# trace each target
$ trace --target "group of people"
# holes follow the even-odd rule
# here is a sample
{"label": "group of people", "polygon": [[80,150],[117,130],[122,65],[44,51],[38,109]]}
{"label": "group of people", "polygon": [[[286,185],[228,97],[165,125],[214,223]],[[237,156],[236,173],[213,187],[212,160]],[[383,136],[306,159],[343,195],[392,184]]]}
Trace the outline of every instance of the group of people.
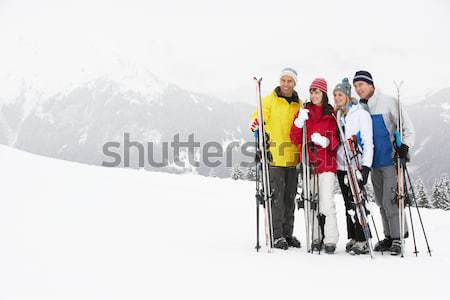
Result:
{"label": "group of people", "polygon": [[[337,178],[345,204],[348,242],[345,250],[354,254],[366,254],[370,251],[360,223],[355,214],[355,205],[348,183],[342,140],[355,139],[356,153],[354,159],[360,162],[357,169],[360,186],[367,185],[370,173],[376,202],[379,207],[383,225],[384,239],[375,244],[374,251],[389,251],[394,255],[401,253],[399,209],[396,199],[397,176],[394,159],[396,154],[403,159],[407,158],[415,140],[415,132],[407,112],[402,110],[403,135],[400,146],[394,144],[398,121],[398,99],[382,93],[376,88],[371,74],[367,71],[357,71],[353,78],[353,86],[360,99],[352,98],[352,86],[346,77],[333,88],[334,107],[329,103],[327,81],[322,78],[313,79],[309,89],[310,101],[301,101],[295,89],[298,79],[297,72],[291,68],[286,68],[281,71],[279,85],[267,96],[262,99],[262,108],[266,132],[269,139],[268,151],[270,152],[269,174],[272,199],[273,247],[286,250],[290,247],[301,248],[301,242],[293,235],[295,203],[298,183],[298,166],[301,162],[303,131],[306,127],[306,141],[309,161],[318,191],[318,213],[312,222],[313,239],[311,246],[314,251],[324,249],[326,253],[334,254],[339,237],[335,198],[335,183]],[[250,130],[254,132],[259,128],[258,115],[255,111],[250,120]],[[340,137],[337,122],[341,123],[345,137]],[[314,236],[314,232],[323,232]],[[405,237],[409,234],[406,228]]]}

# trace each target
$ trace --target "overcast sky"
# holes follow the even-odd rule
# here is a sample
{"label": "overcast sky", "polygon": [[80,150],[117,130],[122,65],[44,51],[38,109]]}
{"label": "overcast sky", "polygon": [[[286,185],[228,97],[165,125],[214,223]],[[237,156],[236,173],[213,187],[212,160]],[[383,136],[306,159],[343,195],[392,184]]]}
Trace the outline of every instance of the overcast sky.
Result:
{"label": "overcast sky", "polygon": [[366,69],[372,72],[376,86],[389,93],[393,92],[392,79],[405,79],[404,94],[410,99],[423,97],[428,92],[450,86],[450,0],[373,1],[263,1],[259,0],[251,1],[129,1],[10,1],[0,0],[0,35],[2,39],[0,50],[0,78],[3,82],[0,87],[0,95],[11,95],[15,85],[6,79],[35,78],[43,88],[56,90],[67,84],[82,81],[107,72],[116,59],[125,59],[147,67],[159,77],[191,90],[222,96],[231,100],[253,101],[254,89],[252,79],[253,75],[264,76],[264,92],[276,86],[280,69],[288,65],[299,72],[299,92],[304,97],[311,80],[319,76],[326,78],[331,89],[343,76],[352,77],[357,69]]}

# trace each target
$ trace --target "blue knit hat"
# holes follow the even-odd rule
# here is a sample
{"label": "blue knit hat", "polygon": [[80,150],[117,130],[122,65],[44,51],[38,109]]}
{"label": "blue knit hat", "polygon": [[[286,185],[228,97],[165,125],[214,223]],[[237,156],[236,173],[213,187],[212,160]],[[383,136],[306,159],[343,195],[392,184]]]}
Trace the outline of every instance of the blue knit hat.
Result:
{"label": "blue knit hat", "polygon": [[362,70],[356,72],[354,77],[353,82],[354,83],[358,81],[363,81],[373,86],[374,86],[372,75],[367,71]]}
{"label": "blue knit hat", "polygon": [[348,78],[344,78],[341,83],[337,84],[334,89],[333,92],[340,91],[344,93],[344,94],[350,98],[351,98],[351,85]]}

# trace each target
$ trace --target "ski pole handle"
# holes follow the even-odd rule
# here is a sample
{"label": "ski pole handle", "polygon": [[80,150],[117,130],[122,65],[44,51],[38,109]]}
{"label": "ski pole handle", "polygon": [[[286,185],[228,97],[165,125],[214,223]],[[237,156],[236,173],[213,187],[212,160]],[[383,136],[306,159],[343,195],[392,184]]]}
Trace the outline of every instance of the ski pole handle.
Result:
{"label": "ski pole handle", "polygon": [[395,131],[394,135],[395,139],[395,143],[398,149],[399,148],[400,148],[402,143],[401,138],[400,132],[399,131]]}

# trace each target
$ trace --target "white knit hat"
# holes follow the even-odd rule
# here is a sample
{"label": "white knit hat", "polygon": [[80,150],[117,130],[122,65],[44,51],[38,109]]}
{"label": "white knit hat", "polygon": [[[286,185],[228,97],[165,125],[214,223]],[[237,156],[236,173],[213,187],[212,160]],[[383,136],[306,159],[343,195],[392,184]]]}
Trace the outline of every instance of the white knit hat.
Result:
{"label": "white knit hat", "polygon": [[284,76],[288,76],[292,78],[295,82],[297,85],[297,72],[292,68],[287,67],[283,69],[280,74],[280,79]]}

